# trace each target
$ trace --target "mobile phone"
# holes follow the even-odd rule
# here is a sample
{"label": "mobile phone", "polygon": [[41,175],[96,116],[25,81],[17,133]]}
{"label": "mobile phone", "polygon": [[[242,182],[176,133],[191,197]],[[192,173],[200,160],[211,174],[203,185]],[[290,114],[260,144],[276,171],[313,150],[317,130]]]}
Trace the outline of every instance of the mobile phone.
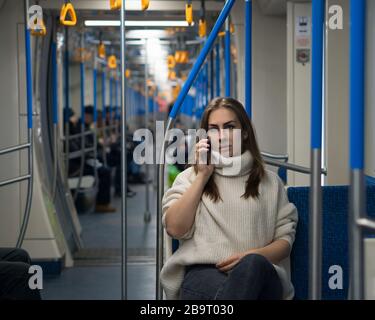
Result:
{"label": "mobile phone", "polygon": [[208,145],[207,160],[207,162],[208,166],[211,162],[211,140],[209,136],[207,137],[208,141],[207,140]]}

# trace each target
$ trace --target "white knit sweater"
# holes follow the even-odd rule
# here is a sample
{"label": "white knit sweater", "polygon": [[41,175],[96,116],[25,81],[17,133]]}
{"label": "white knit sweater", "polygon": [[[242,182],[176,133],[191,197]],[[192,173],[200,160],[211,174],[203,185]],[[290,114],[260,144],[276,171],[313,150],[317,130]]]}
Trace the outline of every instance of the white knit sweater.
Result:
{"label": "white knit sweater", "polygon": [[[180,287],[184,277],[185,266],[195,264],[215,264],[234,254],[252,249],[264,247],[276,240],[281,239],[287,240],[292,247],[294,240],[298,215],[295,206],[288,201],[285,189],[281,180],[276,174],[268,170],[259,187],[259,199],[250,198],[246,199],[241,197],[245,190],[245,186],[252,163],[252,156],[248,150],[240,156],[231,158],[234,162],[233,167],[240,166],[240,170],[232,170],[218,166],[213,173],[222,201],[213,202],[207,196],[203,195],[197,209],[194,223],[190,231],[181,238],[179,248],[166,262],[161,271],[161,283],[165,292],[167,299],[178,299]],[[176,178],[172,186],[165,194],[163,200],[163,224],[165,228],[165,213],[174,201],[178,200],[189,187],[196,176],[192,166],[179,174]],[[294,289],[290,279],[290,262],[288,258],[274,266],[280,278],[283,288],[283,299],[292,299],[294,295]]]}

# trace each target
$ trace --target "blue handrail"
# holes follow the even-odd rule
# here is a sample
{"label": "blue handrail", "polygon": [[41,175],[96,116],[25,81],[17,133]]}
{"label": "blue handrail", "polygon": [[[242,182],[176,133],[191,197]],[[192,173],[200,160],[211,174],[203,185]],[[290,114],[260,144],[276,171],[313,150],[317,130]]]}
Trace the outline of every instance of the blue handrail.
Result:
{"label": "blue handrail", "polygon": [[106,104],[105,106],[106,102],[106,75],[104,69],[102,72],[102,121],[103,125],[105,125],[106,113],[106,108],[105,110]]}
{"label": "blue handrail", "polygon": [[[227,25],[225,32],[225,95],[228,97],[232,96],[231,95],[231,46],[231,40],[230,29]],[[229,26],[229,21],[227,21],[227,23]]]}
{"label": "blue handrail", "polygon": [[93,70],[93,119],[94,125],[97,121],[97,70],[95,67]]}
{"label": "blue handrail", "polygon": [[214,51],[212,48],[210,56],[210,99],[211,101],[214,97]]}
{"label": "blue handrail", "polygon": [[221,92],[220,73],[221,62],[220,57],[220,42],[217,42],[216,45],[216,65],[215,69],[216,77],[216,96],[219,97],[221,96]]}
{"label": "blue handrail", "polygon": [[208,86],[209,86],[208,79],[208,62],[206,62],[204,68],[204,100],[204,106],[207,106],[209,100],[208,91],[209,93]]}
{"label": "blue handrail", "polygon": [[311,149],[321,149],[322,139],[322,105],[323,67],[323,37],[324,29],[323,31],[324,21],[324,0],[313,0],[312,23],[313,26],[312,31],[312,72],[311,107]]}
{"label": "blue handrail", "polygon": [[118,102],[118,90],[119,82],[117,79],[115,82],[115,117],[116,119],[120,119],[119,105]]}
{"label": "blue handrail", "polygon": [[113,100],[113,78],[114,77],[110,76],[109,81],[109,119],[111,120],[109,120],[111,123],[112,117]]}
{"label": "blue handrail", "polygon": [[[69,122],[69,112],[70,104],[69,85],[70,87],[69,78],[69,51],[67,47],[68,44],[66,42],[65,47],[66,45],[64,56],[64,82],[64,86],[65,106],[65,114],[64,121],[65,123]],[[68,41],[68,39],[66,36],[66,41]]]}
{"label": "blue handrail", "polygon": [[366,21],[365,12],[365,0],[356,0],[354,5],[354,1],[351,1],[351,26],[350,49],[350,134],[350,165],[351,169],[364,169],[364,113],[365,107],[364,96],[365,52],[365,25],[364,21]]}
{"label": "blue handrail", "polygon": [[195,63],[192,70],[189,75],[184,85],[181,90],[179,95],[169,115],[170,118],[174,119],[179,111],[181,106],[193,83],[208,54],[212,48],[214,42],[221,28],[229,14],[231,9],[236,1],[234,0],[227,0],[213,28],[208,37],[206,42]]}

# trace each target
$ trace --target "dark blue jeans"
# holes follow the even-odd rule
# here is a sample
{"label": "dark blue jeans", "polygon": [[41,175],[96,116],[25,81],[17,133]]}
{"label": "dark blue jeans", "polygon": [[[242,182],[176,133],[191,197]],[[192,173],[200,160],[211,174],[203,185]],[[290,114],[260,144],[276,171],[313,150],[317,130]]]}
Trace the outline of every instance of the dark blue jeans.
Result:
{"label": "dark blue jeans", "polygon": [[207,264],[187,266],[185,275],[180,292],[180,299],[185,300],[278,300],[282,299],[282,286],[278,275],[274,267],[267,259],[260,255],[256,254],[250,254],[241,259],[229,273],[224,273],[217,269],[215,265]]}

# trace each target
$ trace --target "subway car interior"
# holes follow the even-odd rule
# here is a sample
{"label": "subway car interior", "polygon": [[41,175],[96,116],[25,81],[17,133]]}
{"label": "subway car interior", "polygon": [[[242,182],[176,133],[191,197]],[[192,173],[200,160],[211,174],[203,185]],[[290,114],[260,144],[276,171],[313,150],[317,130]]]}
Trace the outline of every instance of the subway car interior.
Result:
{"label": "subway car interior", "polygon": [[375,0],[98,0],[0,0],[1,84],[0,131],[0,299],[28,299],[28,294],[9,285],[10,279],[26,265],[28,277],[33,277],[30,297],[45,300],[168,300],[163,282],[163,265],[174,255],[182,256],[183,247],[195,239],[177,240],[165,228],[163,198],[187,165],[171,161],[182,144],[173,143],[169,133],[176,129],[183,133],[183,147],[189,139],[189,130],[200,128],[205,118],[205,109],[220,97],[233,98],[242,104],[249,122],[254,127],[264,167],[282,182],[285,193],[298,212],[294,243],[290,255],[290,277],[296,300],[356,300],[375,299],[375,93],[375,65],[371,59],[375,54]]}

